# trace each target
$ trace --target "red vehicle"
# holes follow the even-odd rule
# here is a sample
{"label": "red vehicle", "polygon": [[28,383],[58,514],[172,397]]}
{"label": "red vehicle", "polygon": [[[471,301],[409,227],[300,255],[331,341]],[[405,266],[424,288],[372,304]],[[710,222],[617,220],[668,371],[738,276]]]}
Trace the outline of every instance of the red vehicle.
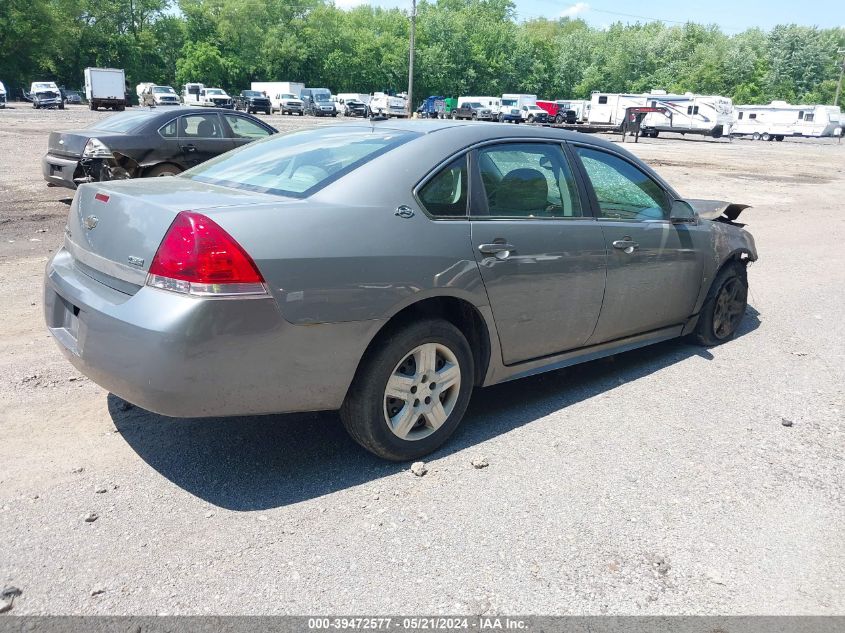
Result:
{"label": "red vehicle", "polygon": [[550,119],[554,119],[558,113],[559,107],[558,103],[551,101],[541,100],[537,100],[536,105],[546,111],[549,115]]}

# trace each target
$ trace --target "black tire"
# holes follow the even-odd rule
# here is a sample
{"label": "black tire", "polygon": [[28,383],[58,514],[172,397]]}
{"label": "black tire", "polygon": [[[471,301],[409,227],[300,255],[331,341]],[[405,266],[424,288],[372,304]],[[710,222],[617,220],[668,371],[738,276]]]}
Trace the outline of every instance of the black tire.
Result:
{"label": "black tire", "polygon": [[60,110],[64,110],[65,108],[65,104],[63,101],[59,103],[58,107]]}
{"label": "black tire", "polygon": [[781,142],[785,139],[784,135],[778,135],[774,138],[777,142]]}
{"label": "black tire", "polygon": [[[451,323],[438,319],[414,322],[385,334],[383,339],[369,351],[362,361],[340,411],[340,416],[344,426],[352,438],[365,449],[382,458],[394,461],[412,460],[432,452],[444,444],[458,426],[465,412],[473,388],[474,369],[472,352],[463,334]],[[401,438],[391,430],[386,419],[385,389],[389,378],[400,363],[417,347],[427,343],[435,343],[446,347],[454,356],[460,369],[460,386],[450,414],[441,426],[422,439],[410,440]]]}
{"label": "black tire", "polygon": [[144,171],[144,177],[159,177],[178,174],[182,171],[178,166],[168,163],[162,163]]}
{"label": "black tire", "polygon": [[[697,343],[704,346],[714,346],[732,340],[743,318],[747,304],[748,285],[746,267],[742,262],[733,261],[726,264],[719,272],[713,282],[701,310],[696,328],[692,336]],[[736,301],[729,299],[736,291]]]}
{"label": "black tire", "polygon": [[535,116],[532,114],[528,116],[527,121],[529,123],[533,123],[535,120]]}
{"label": "black tire", "polygon": [[773,138],[768,132],[764,132],[761,136],[761,140],[765,141],[769,141],[773,140]]}

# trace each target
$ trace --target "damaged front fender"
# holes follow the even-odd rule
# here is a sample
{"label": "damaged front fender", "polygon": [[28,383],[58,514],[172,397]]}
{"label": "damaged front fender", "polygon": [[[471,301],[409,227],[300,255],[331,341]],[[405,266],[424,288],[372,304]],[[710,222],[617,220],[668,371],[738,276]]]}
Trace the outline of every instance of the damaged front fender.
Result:
{"label": "damaged front fender", "polygon": [[714,221],[727,223],[738,224],[735,221],[741,213],[752,205],[714,200],[710,200],[687,199],[685,200],[701,218]]}

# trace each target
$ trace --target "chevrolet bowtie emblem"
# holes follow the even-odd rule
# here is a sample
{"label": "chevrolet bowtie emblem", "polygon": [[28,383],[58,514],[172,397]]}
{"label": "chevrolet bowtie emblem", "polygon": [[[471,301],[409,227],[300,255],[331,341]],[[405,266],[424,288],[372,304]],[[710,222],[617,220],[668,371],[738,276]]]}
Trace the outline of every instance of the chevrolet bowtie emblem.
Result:
{"label": "chevrolet bowtie emblem", "polygon": [[84,226],[87,230],[91,230],[95,228],[99,221],[98,217],[94,215],[89,215],[84,218],[83,222]]}

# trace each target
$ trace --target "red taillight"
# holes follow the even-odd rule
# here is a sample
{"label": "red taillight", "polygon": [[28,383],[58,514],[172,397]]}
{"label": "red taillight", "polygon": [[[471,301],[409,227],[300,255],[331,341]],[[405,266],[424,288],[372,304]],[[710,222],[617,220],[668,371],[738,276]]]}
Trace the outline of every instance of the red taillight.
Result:
{"label": "red taillight", "polygon": [[169,228],[154,257],[149,270],[148,285],[179,292],[202,295],[253,294],[266,294],[263,278],[252,259],[229,234],[209,218],[197,213],[181,211]]}

